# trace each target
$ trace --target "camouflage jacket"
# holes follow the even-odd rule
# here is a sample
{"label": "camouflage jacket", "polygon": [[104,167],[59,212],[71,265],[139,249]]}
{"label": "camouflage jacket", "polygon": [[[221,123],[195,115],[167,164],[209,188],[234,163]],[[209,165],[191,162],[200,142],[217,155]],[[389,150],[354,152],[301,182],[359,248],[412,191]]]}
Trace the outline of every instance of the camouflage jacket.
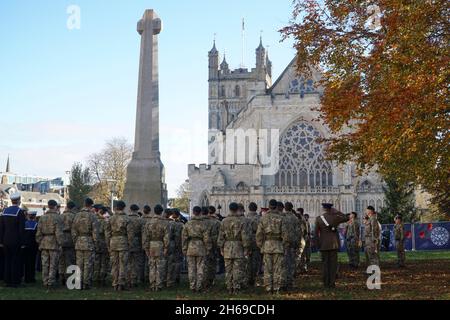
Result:
{"label": "camouflage jacket", "polygon": [[60,250],[64,240],[63,229],[63,223],[62,218],[56,210],[49,209],[39,220],[37,228],[36,237],[36,241],[39,245],[39,250]]}
{"label": "camouflage jacket", "polygon": [[365,237],[365,245],[376,244],[378,244],[380,239],[381,231],[380,226],[376,217],[374,215],[370,217],[368,222],[365,226],[365,233],[364,231]]}
{"label": "camouflage jacket", "polygon": [[243,258],[250,253],[252,242],[252,233],[251,226],[248,220],[242,215],[232,213],[221,222],[217,246],[223,251],[223,255],[225,259]]}
{"label": "camouflage jacket", "polygon": [[218,219],[219,218],[209,216],[204,218],[206,219],[205,220],[209,221],[210,226],[211,238],[213,249],[217,248],[217,244],[221,223]]}
{"label": "camouflage jacket", "polygon": [[252,243],[251,247],[253,251],[258,250],[259,250],[258,246],[256,244],[256,234],[259,222],[261,218],[261,216],[256,212],[252,212],[250,211],[247,216],[248,222],[249,223],[252,234]]}
{"label": "camouflage jacket", "polygon": [[94,214],[88,209],[85,208],[78,212],[75,217],[72,226],[72,236],[75,246],[75,250],[90,251],[94,251],[99,237],[99,225],[98,220]]}
{"label": "camouflage jacket", "polygon": [[212,242],[210,232],[210,228],[209,224],[203,217],[199,216],[195,216],[185,224],[182,233],[182,240],[183,254],[187,256],[206,256],[212,249]]}
{"label": "camouflage jacket", "polygon": [[404,232],[403,223],[399,223],[401,224],[395,224],[394,227],[394,236],[396,241],[404,241]]}
{"label": "camouflage jacket", "polygon": [[352,222],[349,221],[346,227],[346,239],[350,241],[355,241],[356,243],[360,241],[360,225],[358,221],[357,220],[353,220]]}
{"label": "camouflage jacket", "polygon": [[173,230],[173,236],[175,245],[175,249],[174,253],[177,255],[182,255],[182,232],[184,225],[181,221],[174,221]]}
{"label": "camouflage jacket", "polygon": [[290,237],[289,243],[291,248],[298,248],[301,243],[302,239],[304,240],[304,235],[305,229],[302,225],[300,220],[299,220],[295,214],[295,212],[286,212],[284,218],[286,221],[287,225],[290,230],[289,231],[289,239]]}
{"label": "camouflage jacket", "polygon": [[62,245],[63,248],[72,248],[75,246],[74,245],[71,233],[73,221],[77,212],[78,211],[72,210],[66,210],[61,216],[63,224],[63,228],[64,238]]}
{"label": "camouflage jacket", "polygon": [[130,222],[131,232],[128,233],[129,251],[132,252],[138,252],[142,250],[142,237],[143,221],[137,213],[131,213],[128,215]]}
{"label": "camouflage jacket", "polygon": [[132,233],[132,228],[129,217],[127,215],[124,211],[116,211],[112,217],[108,220],[105,226],[105,235],[106,243],[108,247],[109,251],[128,251],[129,247],[128,238],[128,233]]}
{"label": "camouflage jacket", "polygon": [[100,216],[96,219],[98,219],[98,224],[99,236],[98,240],[96,244],[96,252],[103,253],[103,252],[107,252],[106,235],[106,227],[107,221],[104,217],[100,217]]}
{"label": "camouflage jacket", "polygon": [[156,215],[146,223],[143,231],[142,240],[142,246],[145,251],[149,257],[159,257],[167,255],[169,249],[171,233],[171,229],[169,224],[169,220],[160,216]]}
{"label": "camouflage jacket", "polygon": [[265,214],[263,215],[258,226],[256,236],[256,240],[257,246],[261,249],[261,253],[274,254],[283,254],[285,249],[289,248],[290,241],[289,232],[290,230],[283,216],[276,210],[270,210]]}

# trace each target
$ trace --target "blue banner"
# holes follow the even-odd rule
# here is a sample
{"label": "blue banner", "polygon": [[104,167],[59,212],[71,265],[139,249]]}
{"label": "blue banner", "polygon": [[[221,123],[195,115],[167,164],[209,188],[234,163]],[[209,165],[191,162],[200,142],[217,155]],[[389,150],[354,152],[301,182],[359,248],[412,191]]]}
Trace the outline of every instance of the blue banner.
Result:
{"label": "blue banner", "polygon": [[442,222],[440,223],[434,223],[414,224],[414,230],[415,250],[435,250],[450,249],[450,222]]}

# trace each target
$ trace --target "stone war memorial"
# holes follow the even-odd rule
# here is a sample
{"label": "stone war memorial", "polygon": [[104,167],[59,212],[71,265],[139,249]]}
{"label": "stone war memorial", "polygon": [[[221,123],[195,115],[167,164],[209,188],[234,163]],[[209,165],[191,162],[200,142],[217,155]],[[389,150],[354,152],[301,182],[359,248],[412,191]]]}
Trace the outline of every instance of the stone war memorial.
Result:
{"label": "stone war memorial", "polygon": [[167,202],[167,193],[164,175],[164,166],[160,159],[159,140],[159,88],[158,65],[158,36],[162,30],[162,22],[155,12],[156,11],[150,9],[145,11],[143,18],[137,23],[137,31],[141,37],[141,41],[139,69],[138,92],[136,114],[135,144],[132,159],[127,169],[127,176],[124,197],[125,202],[131,204],[136,204],[142,207],[147,204],[160,204],[165,206]]}
{"label": "stone war memorial", "polygon": [[[25,3],[0,1],[1,40],[0,113],[3,133],[0,143],[0,231],[0,317],[10,306],[13,316],[24,310],[28,315],[84,318],[97,310],[101,319],[138,315],[160,319],[231,318],[285,319],[305,317],[306,310],[316,310],[316,317],[335,318],[346,304],[330,309],[323,300],[367,300],[363,312],[371,311],[373,300],[435,300],[450,301],[450,155],[448,93],[449,66],[448,1],[327,1],[319,0],[269,1],[75,1],[71,5],[51,0],[38,0]],[[408,312],[437,310],[416,304],[399,308],[403,318],[409,318]],[[70,306],[58,313],[44,300],[65,300]],[[86,300],[112,300],[112,304],[85,309]],[[10,300],[26,301],[21,311]],[[123,300],[147,300],[142,303],[125,304]],[[83,301],[81,309],[73,301]]]}

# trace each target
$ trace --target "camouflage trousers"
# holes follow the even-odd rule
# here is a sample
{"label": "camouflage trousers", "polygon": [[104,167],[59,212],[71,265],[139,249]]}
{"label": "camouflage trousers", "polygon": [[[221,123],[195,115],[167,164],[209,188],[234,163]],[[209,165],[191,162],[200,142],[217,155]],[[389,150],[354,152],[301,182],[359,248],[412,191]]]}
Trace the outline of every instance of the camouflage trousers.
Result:
{"label": "camouflage trousers", "polygon": [[80,270],[81,279],[82,287],[86,287],[86,286],[90,287],[92,285],[92,281],[94,266],[95,255],[95,251],[85,250],[77,250],[76,253],[76,263]]}
{"label": "camouflage trousers", "polygon": [[206,256],[206,276],[205,283],[206,287],[210,287],[213,286],[217,270],[217,251],[213,249],[211,253]]}
{"label": "camouflage trousers", "polygon": [[74,247],[71,247],[67,248],[62,248],[60,257],[59,262],[59,275],[64,278],[66,278],[67,268],[72,265],[76,265],[76,256]]}
{"label": "camouflage trousers", "polygon": [[228,290],[234,290],[236,291],[241,289],[246,286],[247,279],[246,268],[248,263],[247,259],[243,258],[239,258],[233,259],[225,258],[225,280],[226,286]]}
{"label": "camouflage trousers", "polygon": [[177,274],[176,275],[177,261],[177,255],[175,254],[169,254],[167,257],[167,264],[166,283],[166,287],[170,288],[174,286],[176,282]]}
{"label": "camouflage trousers", "polygon": [[296,254],[297,249],[293,248],[290,248],[285,250],[284,260],[283,267],[283,282],[282,286],[288,288],[292,288],[294,282],[294,278],[296,274],[296,270],[297,260],[298,254]]}
{"label": "camouflage trousers", "polygon": [[274,291],[280,291],[282,284],[283,271],[284,255],[282,254],[274,254],[266,253],[263,255],[264,267],[264,285],[267,292]]}
{"label": "camouflage trousers", "polygon": [[54,286],[56,282],[56,278],[58,270],[60,254],[60,250],[41,250],[42,272],[43,286]]}
{"label": "camouflage trousers", "polygon": [[405,266],[405,255],[404,242],[402,241],[396,240],[395,242],[396,246],[398,262],[398,266],[403,267]]}
{"label": "camouflage trousers", "polygon": [[360,250],[358,244],[352,239],[348,239],[347,242],[347,253],[349,261],[349,265],[353,267],[358,267],[360,262],[359,251]]}
{"label": "camouflage trousers", "polygon": [[149,271],[149,277],[150,289],[157,290],[162,289],[165,285],[166,278],[167,272],[167,260],[165,256],[155,256],[157,257],[150,256],[148,257]]}
{"label": "camouflage trousers", "polygon": [[111,268],[112,284],[113,287],[121,286],[125,286],[127,281],[128,267],[128,261],[129,251],[111,251],[110,255]]}
{"label": "camouflage trousers", "polygon": [[144,255],[143,251],[140,251],[136,252],[130,252],[129,255],[128,266],[129,264],[129,273],[128,282],[130,286],[134,286],[138,284],[138,281],[143,282],[143,277],[144,259]]}
{"label": "camouflage trousers", "polygon": [[108,274],[109,268],[109,255],[107,251],[102,251],[104,252],[96,252],[95,256],[94,267],[94,280],[98,282],[102,282],[106,280]]}
{"label": "camouflage trousers", "polygon": [[366,259],[367,265],[375,265],[379,266],[379,257],[378,246],[375,244],[368,244],[368,241],[366,241],[365,250]]}
{"label": "camouflage trousers", "polygon": [[262,257],[259,249],[253,249],[247,263],[247,273],[248,283],[251,287],[252,286],[258,283],[259,274],[261,269],[262,259]]}
{"label": "camouflage trousers", "polygon": [[206,256],[187,256],[188,270],[188,276],[191,290],[201,291],[204,287],[205,276],[206,270]]}

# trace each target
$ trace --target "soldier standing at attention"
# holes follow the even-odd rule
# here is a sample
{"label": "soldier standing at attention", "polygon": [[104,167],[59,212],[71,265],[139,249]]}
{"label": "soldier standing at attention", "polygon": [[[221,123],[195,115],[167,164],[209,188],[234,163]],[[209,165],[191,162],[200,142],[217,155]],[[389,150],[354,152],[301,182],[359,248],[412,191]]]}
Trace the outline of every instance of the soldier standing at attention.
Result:
{"label": "soldier standing at attention", "polygon": [[227,289],[230,294],[237,294],[245,284],[247,267],[247,259],[250,255],[251,251],[252,237],[252,232],[250,228],[250,225],[245,217],[238,211],[239,209],[238,204],[233,202],[229,206],[230,214],[221,222],[218,240],[218,246],[220,249],[225,260],[225,280]]}
{"label": "soldier standing at attention", "polygon": [[359,264],[360,239],[360,225],[357,219],[357,212],[351,212],[350,219],[347,224],[346,229],[346,241],[347,251],[349,262],[350,267],[354,269],[358,268]]}
{"label": "soldier standing at attention", "polygon": [[404,229],[401,215],[397,215],[394,220],[395,222],[394,228],[394,232],[396,247],[398,259],[398,267],[403,268],[405,267],[405,258],[404,237]]}
{"label": "soldier standing at attention", "polygon": [[40,219],[37,229],[36,236],[36,240],[39,245],[39,249],[41,250],[42,268],[42,278],[44,287],[50,289],[55,286],[57,272],[59,265],[59,259],[61,252],[61,246],[64,240],[63,229],[63,221],[57,209],[57,202],[51,199],[48,203],[48,209]]}
{"label": "soldier standing at attention", "polygon": [[366,211],[368,218],[369,218],[365,227],[365,248],[366,256],[368,260],[368,265],[375,265],[379,266],[379,256],[378,254],[380,238],[380,233],[381,231],[380,226],[376,217],[375,209],[371,206],[368,206]]}
{"label": "soldier standing at attention", "polygon": [[76,205],[72,200],[67,203],[66,209],[61,215],[63,226],[63,237],[64,237],[61,250],[61,254],[59,264],[59,274],[61,281],[62,285],[66,285],[66,276],[67,268],[72,265],[75,265],[76,261],[76,257],[75,253],[74,244],[71,233],[73,221],[77,212]]}
{"label": "soldier standing at attention", "polygon": [[215,278],[217,271],[218,260],[219,254],[219,249],[217,244],[221,223],[218,218],[216,214],[216,208],[213,206],[209,206],[208,211],[208,219],[210,220],[211,228],[212,249],[207,259],[208,259],[207,264],[208,264],[207,283],[206,282],[207,287],[212,287],[214,284]]}
{"label": "soldier standing at attention", "polygon": [[304,209],[302,208],[298,208],[297,213],[297,217],[300,223],[300,239],[298,248],[297,265],[296,264],[297,270],[297,275],[302,272],[306,272],[307,271],[306,260],[306,245],[307,231],[308,233],[306,220],[304,216]]}
{"label": "soldier standing at attention", "polygon": [[181,269],[183,261],[182,242],[182,232],[184,225],[181,221],[180,217],[181,215],[179,209],[174,209],[172,213],[172,219],[175,221],[174,225],[173,234],[175,246],[174,250],[175,260],[174,273],[173,277],[176,284],[179,284],[180,282]]}
{"label": "soldier standing at attention", "polygon": [[183,254],[187,257],[188,269],[188,274],[190,285],[190,289],[194,292],[200,292],[204,289],[205,283],[206,261],[206,257],[212,248],[212,240],[211,240],[209,223],[207,223],[201,215],[202,209],[196,205],[193,209],[193,218],[185,224],[182,233]]}
{"label": "soldier standing at attention", "polygon": [[94,267],[94,279],[98,285],[103,286],[106,284],[106,279],[108,272],[108,266],[109,262],[108,255],[108,251],[106,243],[106,238],[105,234],[106,226],[107,221],[104,215],[108,210],[102,206],[98,206],[95,210],[99,225],[99,237],[96,246],[95,258]]}
{"label": "soldier standing at attention", "polygon": [[318,249],[320,250],[323,267],[323,282],[325,288],[334,288],[335,286],[336,275],[338,266],[338,257],[339,243],[337,235],[337,229],[340,223],[347,222],[349,217],[331,207],[334,205],[327,203],[323,203],[322,206],[324,210],[324,214],[316,218],[315,231],[315,235],[318,242]]}
{"label": "soldier standing at attention", "polygon": [[165,285],[168,288],[173,287],[175,282],[174,275],[175,277],[175,240],[176,242],[175,235],[175,221],[171,218],[173,210],[167,207],[164,212],[164,217],[167,221],[169,226],[169,245],[167,254],[166,259],[166,270],[165,274],[163,278]]}
{"label": "soldier standing at attention", "polygon": [[256,235],[257,229],[261,216],[257,212],[258,207],[255,202],[251,202],[248,207],[249,211],[247,215],[247,219],[249,220],[250,228],[252,233],[251,240],[251,249],[250,256],[248,260],[248,268],[247,266],[248,274],[248,278],[249,282],[247,283],[251,286],[254,286],[257,282],[259,273],[261,269],[262,259],[260,250],[256,244]]}
{"label": "soldier standing at attention", "polygon": [[143,222],[139,215],[139,206],[134,204],[130,206],[129,218],[132,232],[128,233],[129,241],[129,259],[128,282],[129,288],[137,287],[140,273],[140,266],[142,262],[143,258],[142,253],[142,234]]}
{"label": "soldier standing at attention", "polygon": [[[145,229],[145,225],[154,217],[154,215],[151,211],[151,207],[149,205],[145,205],[143,209],[142,221],[143,227],[142,231],[143,230]],[[149,280],[148,278],[149,272],[148,258],[146,253],[145,252],[144,247],[143,250],[143,255],[144,259],[143,274],[144,272],[143,283],[147,284]]]}
{"label": "soldier standing at attention", "polygon": [[93,212],[93,200],[88,197],[85,201],[85,207],[79,212],[75,216],[72,227],[72,237],[75,245],[76,255],[76,263],[81,271],[81,278],[82,282],[81,289],[86,290],[91,289],[95,257],[95,250],[96,244],[99,238],[99,225],[96,217]]}
{"label": "soldier standing at attention", "polygon": [[305,223],[306,231],[304,234],[305,236],[305,246],[302,257],[304,257],[304,259],[302,259],[302,267],[305,274],[308,270],[308,266],[310,262],[311,256],[311,226],[309,221],[309,217],[308,213],[303,215]]}
{"label": "soldier standing at attention", "polygon": [[28,213],[27,220],[25,224],[24,243],[25,247],[23,250],[24,277],[25,283],[35,283],[36,258],[38,250],[38,245],[36,241],[37,226],[38,224],[36,218],[37,212],[33,211]]}
{"label": "soldier standing at attention", "polygon": [[21,197],[20,193],[14,193],[9,197],[13,205],[5,209],[0,217],[0,249],[2,249],[4,253],[4,280],[7,287],[17,288],[20,284],[20,251],[23,246],[24,238],[26,216],[24,212],[20,207]]}
{"label": "soldier standing at attention", "polygon": [[295,214],[295,212],[293,209],[293,204],[290,202],[285,202],[285,217],[286,221],[291,228],[289,246],[285,252],[286,266],[286,290],[292,290],[294,283],[294,279],[296,272],[296,260],[299,245],[304,238],[303,234],[304,230],[301,225],[299,220]]}
{"label": "soldier standing at attention", "polygon": [[258,226],[256,236],[256,242],[263,255],[264,267],[264,284],[265,288],[268,293],[278,293],[282,285],[284,255],[285,249],[289,248],[289,232],[290,230],[283,216],[277,210],[277,201],[273,199],[269,201],[269,209],[262,217]]}
{"label": "soldier standing at attention", "polygon": [[154,207],[154,218],[147,223],[146,223],[142,238],[142,246],[146,252],[149,260],[149,274],[150,290],[155,291],[160,291],[164,287],[167,265],[167,258],[170,241],[170,230],[169,221],[161,216],[165,209],[159,204]]}
{"label": "soldier standing at attention", "polygon": [[127,205],[122,201],[116,201],[114,205],[114,214],[107,222],[105,226],[105,238],[110,256],[111,265],[112,285],[115,291],[122,291],[126,289],[128,266],[129,246],[128,237],[128,233],[132,232],[131,228],[130,219],[124,211]]}

